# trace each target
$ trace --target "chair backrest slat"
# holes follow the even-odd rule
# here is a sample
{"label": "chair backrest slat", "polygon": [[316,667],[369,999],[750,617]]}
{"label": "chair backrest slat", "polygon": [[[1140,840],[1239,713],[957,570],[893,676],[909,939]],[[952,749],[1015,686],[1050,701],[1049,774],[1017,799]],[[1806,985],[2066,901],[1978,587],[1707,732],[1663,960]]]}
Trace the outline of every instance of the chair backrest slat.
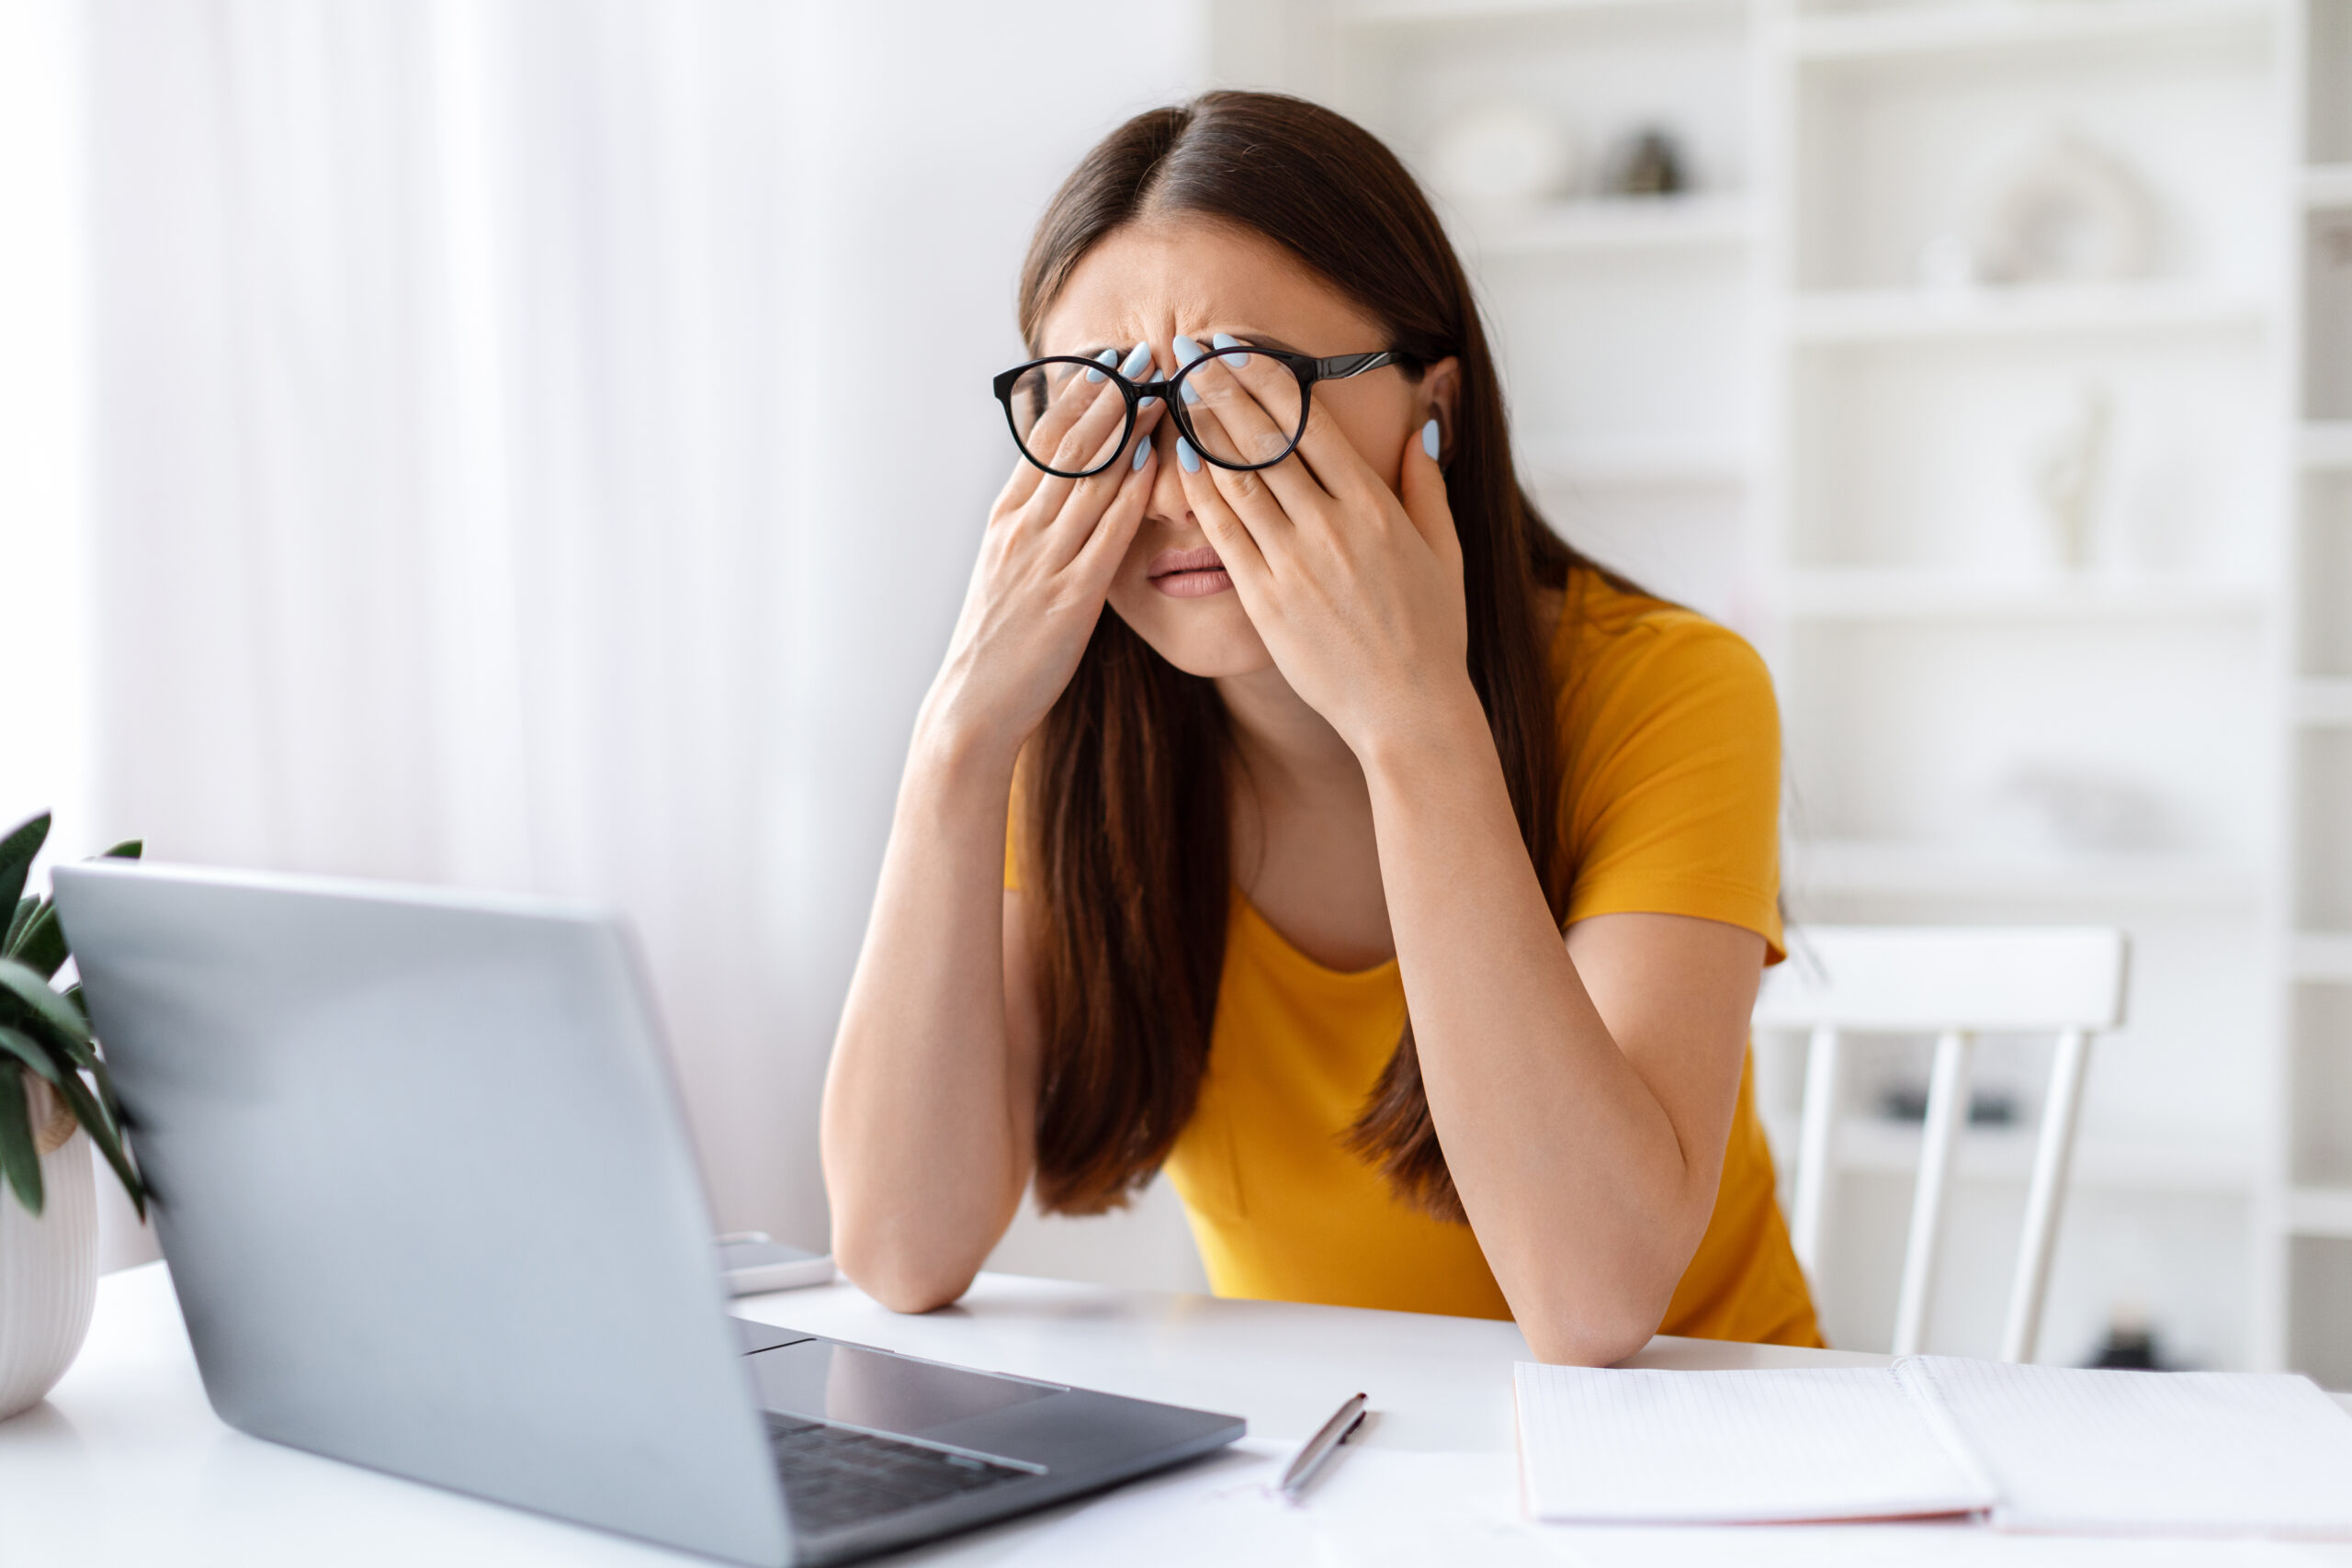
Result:
{"label": "chair backrest slat", "polygon": [[1999,1032],[2111,1029],[2123,1021],[2128,942],[2122,931],[2107,928],[1886,928],[1826,926],[1795,929],[1789,960],[1768,974],[1755,1016],[1758,1028],[1807,1030],[1825,1025],[1849,1031]]}
{"label": "chair backrest slat", "polygon": [[1790,960],[1768,976],[1753,1019],[1758,1030],[1807,1032],[1811,1037],[1792,1220],[1792,1239],[1808,1274],[1817,1274],[1833,1150],[1842,1032],[1927,1032],[1939,1037],[1898,1307],[1894,1347],[1902,1354],[1923,1345],[1952,1156],[1966,1117],[1969,1042],[1981,1032],[2049,1032],[2062,1038],[2052,1068],[2002,1350],[2005,1359],[2030,1359],[2034,1352],[2090,1038],[2123,1021],[2128,980],[2128,937],[2111,928],[1966,928],[1812,927],[1794,931]]}

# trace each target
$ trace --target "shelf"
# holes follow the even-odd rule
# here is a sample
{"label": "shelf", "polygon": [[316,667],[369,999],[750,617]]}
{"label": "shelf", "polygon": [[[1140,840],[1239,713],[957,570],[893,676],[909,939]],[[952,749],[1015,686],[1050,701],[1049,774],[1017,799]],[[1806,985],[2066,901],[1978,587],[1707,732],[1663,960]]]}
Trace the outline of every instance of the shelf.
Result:
{"label": "shelf", "polygon": [[2286,1229],[2297,1235],[2352,1239],[2352,1188],[2298,1187],[2290,1190],[2286,1196]]}
{"label": "shelf", "polygon": [[1897,621],[2046,619],[2095,621],[2250,618],[2261,615],[2268,601],[2259,589],[2199,579],[2143,580],[2098,578],[2003,580],[1916,569],[1816,568],[1795,570],[1789,575],[1784,609],[1793,618],[1819,620]]}
{"label": "shelf", "polygon": [[2309,468],[2324,470],[2352,468],[2352,421],[2308,422],[2302,427],[2301,448],[2302,462]]}
{"label": "shelf", "polygon": [[1801,20],[1794,28],[1793,51],[1800,61],[1826,63],[1909,60],[2073,44],[2159,39],[2177,35],[2261,26],[2272,14],[2265,0],[2051,0],[2038,5],[1991,3],[1936,5],[1812,17]]}
{"label": "shelf", "polygon": [[1577,484],[1605,488],[1734,488],[1746,483],[1748,459],[1735,448],[1684,443],[1629,440],[1608,442],[1532,442],[1521,447],[1521,466],[1532,473]]}
{"label": "shelf", "polygon": [[[2069,1182],[2075,1188],[2233,1196],[2250,1194],[2258,1180],[2252,1159],[2245,1151],[2225,1145],[2176,1141],[2081,1137],[2075,1145]],[[1842,1119],[1837,1130],[1832,1161],[1839,1170],[1905,1176],[1917,1170],[1922,1136],[1918,1126],[1865,1115]],[[1998,1127],[1970,1127],[1962,1135],[1956,1156],[1956,1173],[1964,1179],[2024,1182],[2030,1175],[2039,1133],[2038,1125],[2028,1123]],[[1767,1128],[1777,1149],[1794,1149],[1799,1130],[1793,1117],[1769,1117]]]}
{"label": "shelf", "polygon": [[1932,292],[1916,289],[1816,291],[1798,295],[1790,318],[1792,335],[1802,343],[1860,344],[2135,332],[2255,328],[2262,324],[2268,313],[2258,298],[2177,284],[2140,283],[2080,286],[2026,286],[2009,288],[1971,288]]}
{"label": "shelf", "polygon": [[1735,248],[1746,243],[1751,229],[1750,205],[1744,196],[1727,192],[1647,198],[1615,197],[1553,203],[1515,218],[1465,217],[1462,224],[1468,250],[1486,259]]}
{"label": "shelf", "polygon": [[2303,981],[2352,984],[2352,933],[2306,931],[2298,933],[2293,940],[2291,960],[2293,977]]}
{"label": "shelf", "polygon": [[2255,867],[2222,856],[2162,852],[2085,852],[2074,854],[1983,850],[1891,841],[1818,840],[1791,845],[1784,874],[1789,885],[1806,893],[2118,904],[2211,906],[2251,901],[2260,883]]}
{"label": "shelf", "polygon": [[1361,28],[1408,28],[1470,23],[1537,21],[1558,19],[1638,17],[1647,15],[1678,17],[1717,10],[1734,16],[1745,15],[1744,0],[1356,0],[1333,6],[1333,18],[1340,26]]}
{"label": "shelf", "polygon": [[2294,716],[2299,725],[2318,728],[2352,727],[2352,677],[2328,677],[2324,678],[2305,678],[2297,682],[2294,695]]}
{"label": "shelf", "polygon": [[2352,207],[2352,163],[2309,165],[2303,175],[2303,193],[2306,205],[2315,210]]}

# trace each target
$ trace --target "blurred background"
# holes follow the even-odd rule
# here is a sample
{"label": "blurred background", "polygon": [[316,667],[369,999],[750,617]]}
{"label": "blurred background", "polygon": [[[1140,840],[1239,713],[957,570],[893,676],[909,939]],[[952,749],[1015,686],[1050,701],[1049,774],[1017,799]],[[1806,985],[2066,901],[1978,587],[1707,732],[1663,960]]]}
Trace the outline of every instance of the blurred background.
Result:
{"label": "blurred background", "polygon": [[[142,835],[157,857],[567,893],[626,908],[649,949],[720,1224],[823,1245],[814,1100],[875,877],[905,742],[1011,453],[986,381],[1019,356],[1012,285],[1031,223],[1070,163],[1126,114],[1217,85],[1282,87],[1329,102],[1385,136],[1431,187],[1474,269],[1503,355],[1526,478],[1571,541],[1746,633],[1773,661],[1789,736],[1788,900],[1803,921],[2118,923],[2135,942],[2131,1024],[2098,1047],[2042,1347],[2076,1361],[2143,1332],[2168,1365],[2294,1366],[2352,1386],[2352,0],[1001,0],[985,7],[925,0],[0,0],[0,549],[11,668],[0,818],[55,807],[59,856]],[[1834,1343],[1886,1343],[1917,1145],[1925,1043],[1883,1039],[1849,1076],[1820,1294]],[[1989,1354],[1996,1338],[2048,1046],[1992,1040],[1979,1069],[1932,1334],[1935,1348]],[[1173,1201],[1158,1189],[1123,1217],[1017,1224],[997,1266],[1182,1289],[1201,1278]],[[1798,1111],[1799,1043],[1758,1040],[1762,1102],[1784,1151]],[[914,377],[934,400],[918,425],[876,418]],[[107,1243],[117,1264],[152,1245],[119,1222]]]}

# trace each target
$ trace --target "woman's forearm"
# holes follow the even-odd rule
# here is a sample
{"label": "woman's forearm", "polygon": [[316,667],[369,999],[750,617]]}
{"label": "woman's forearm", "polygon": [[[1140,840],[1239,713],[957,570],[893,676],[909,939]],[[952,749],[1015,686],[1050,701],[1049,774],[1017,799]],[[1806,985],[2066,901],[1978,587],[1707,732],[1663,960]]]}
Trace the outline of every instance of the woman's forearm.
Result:
{"label": "woman's forearm", "polygon": [[966,735],[927,712],[910,751],[876,899],[827,1076],[820,1136],[836,1256],[849,1277],[896,1310],[924,1311],[959,1296],[1011,1220],[1028,1179],[1034,1093],[1007,1039],[1001,874],[1013,751]]}
{"label": "woman's forearm", "polygon": [[1698,1241],[1712,1204],[1720,1158],[1689,1158],[1664,1102],[1612,1034],[1561,937],[1524,846],[1483,714],[1465,686],[1462,700],[1438,706],[1422,724],[1365,756],[1384,882],[1430,1108],[1458,1192],[1502,1290],[1537,1353],[1550,1360],[1609,1361],[1632,1352],[1653,1332]]}

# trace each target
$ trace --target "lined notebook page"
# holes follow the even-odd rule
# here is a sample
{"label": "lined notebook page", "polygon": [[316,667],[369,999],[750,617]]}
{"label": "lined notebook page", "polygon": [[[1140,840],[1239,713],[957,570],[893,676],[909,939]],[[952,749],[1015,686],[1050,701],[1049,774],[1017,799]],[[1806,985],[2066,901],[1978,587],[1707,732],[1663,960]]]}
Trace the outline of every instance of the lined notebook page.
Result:
{"label": "lined notebook page", "polygon": [[1894,1367],[1697,1371],[1568,1368],[1521,1362],[1515,1369],[1522,1486],[1530,1516],[1549,1522],[1671,1523],[1761,1523],[1930,1515],[1987,1508],[1995,1501],[1986,1484],[1939,1435],[1934,1413],[1916,1402]]}
{"label": "lined notebook page", "polygon": [[2120,1534],[2245,1534],[2352,1537],[2352,1417],[2307,1379],[2286,1374],[2161,1373],[2020,1366],[1955,1358],[1918,1357],[1923,1391],[1939,1402],[2002,1496],[1993,1522],[2007,1529]]}

